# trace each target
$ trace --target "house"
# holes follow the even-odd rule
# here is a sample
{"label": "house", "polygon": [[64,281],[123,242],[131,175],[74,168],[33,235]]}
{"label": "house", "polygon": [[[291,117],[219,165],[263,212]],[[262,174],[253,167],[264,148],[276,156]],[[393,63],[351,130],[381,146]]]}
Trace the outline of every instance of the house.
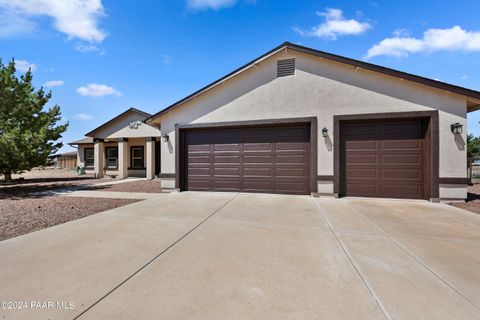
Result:
{"label": "house", "polygon": [[96,177],[101,178],[107,175],[121,178],[132,177],[145,177],[151,179],[160,172],[160,163],[154,159],[160,159],[160,143],[159,138],[161,134],[158,126],[153,126],[144,122],[151,115],[135,108],[131,108],[86,134],[83,139],[69,143],[69,144],[78,148],[78,157],[77,166],[85,168],[86,173],[94,173]]}
{"label": "house", "polygon": [[[80,163],[95,169],[97,175],[102,177],[102,171],[117,170],[120,177],[138,173],[135,166],[145,162],[145,177],[151,178],[158,172],[162,187],[182,190],[229,191],[424,199],[433,201],[465,199],[468,180],[466,176],[466,114],[480,108],[480,92],[286,42],[236,70],[153,115],[132,109],[87,134],[86,142],[78,141]],[[118,145],[118,154],[107,149]],[[135,130],[132,123],[139,124]]]}

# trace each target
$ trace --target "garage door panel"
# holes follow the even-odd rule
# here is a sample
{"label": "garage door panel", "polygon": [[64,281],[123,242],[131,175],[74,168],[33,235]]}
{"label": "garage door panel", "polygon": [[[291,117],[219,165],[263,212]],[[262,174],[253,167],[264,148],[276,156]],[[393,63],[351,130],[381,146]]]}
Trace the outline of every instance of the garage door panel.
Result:
{"label": "garage door panel", "polygon": [[310,130],[308,126],[298,125],[293,126],[238,129],[203,129],[187,130],[184,139],[186,156],[184,161],[187,168],[186,172],[184,188],[188,190],[209,190],[305,194],[310,193],[310,142]]}
{"label": "garage door panel", "polygon": [[240,168],[236,167],[226,168],[228,167],[220,168],[217,167],[213,169],[214,173],[213,174],[215,177],[220,176],[241,177],[240,176]]}
{"label": "garage door panel", "polygon": [[375,168],[366,169],[364,168],[358,169],[360,168],[348,168],[347,173],[347,179],[358,178],[365,178],[376,179],[378,175],[378,170]]}
{"label": "garage door panel", "polygon": [[191,179],[190,184],[189,183],[190,190],[210,190],[211,188],[210,184],[210,180]]}
{"label": "garage door panel", "polygon": [[189,145],[188,147],[188,151],[190,154],[193,153],[197,152],[206,153],[204,152],[209,153],[210,151],[210,145],[206,144],[202,145]]}
{"label": "garage door panel", "polygon": [[214,144],[213,147],[213,151],[216,152],[239,152],[240,150],[240,144]]}
{"label": "garage door panel", "polygon": [[244,166],[243,171],[243,176],[246,177],[266,177],[268,178],[273,176],[272,173],[273,171],[271,167],[267,167],[263,168],[259,167],[251,167]]}
{"label": "garage door panel", "polygon": [[387,196],[395,193],[395,197],[415,198],[422,192],[422,188],[420,186],[410,185],[391,185],[386,184],[382,185],[382,194],[383,194]]}
{"label": "garage door panel", "polygon": [[376,150],[377,148],[377,141],[345,141],[347,150]]}
{"label": "garage door panel", "polygon": [[415,140],[384,140],[382,141],[381,142],[381,146],[383,150],[391,150],[389,149],[398,150],[420,150],[421,146],[421,141]]}
{"label": "garage door panel", "polygon": [[220,155],[216,154],[213,156],[213,160],[214,164],[231,163],[238,163],[240,159],[240,156],[238,155],[226,155],[224,154]]}
{"label": "garage door panel", "polygon": [[203,163],[210,163],[210,156],[208,155],[190,155],[188,158],[188,160],[190,164]]}
{"label": "garage door panel", "polygon": [[354,196],[369,196],[373,194],[378,194],[379,192],[378,187],[376,183],[372,184],[367,184],[358,182],[360,183],[357,184],[353,183],[348,186],[350,194]]}
{"label": "garage door panel", "polygon": [[420,165],[422,159],[421,155],[411,155],[400,154],[396,155],[383,155],[381,158],[383,164],[388,164],[392,165],[396,164],[405,165],[407,164],[412,165]]}
{"label": "garage door panel", "polygon": [[420,180],[421,178],[421,171],[417,169],[382,169],[382,178],[389,179],[409,179]]}
{"label": "garage door panel", "polygon": [[211,174],[210,169],[209,167],[205,168],[199,167],[189,167],[188,170],[188,175],[191,176],[210,176]]}
{"label": "garage door panel", "polygon": [[341,193],[352,196],[412,198],[424,198],[425,160],[425,127],[421,120],[371,120],[366,123],[341,123],[341,138]]}
{"label": "garage door panel", "polygon": [[244,145],[243,143],[243,148],[244,152],[260,152],[262,151],[267,152],[271,152],[272,150],[272,144],[270,143],[245,143]]}
{"label": "garage door panel", "polygon": [[272,164],[273,162],[273,156],[271,155],[244,155],[243,162],[246,164]]}
{"label": "garage door panel", "polygon": [[305,164],[306,162],[306,156],[304,155],[278,155],[277,153],[275,160],[277,165],[278,164]]}
{"label": "garage door panel", "polygon": [[272,192],[273,189],[274,191],[274,182],[272,181],[265,181],[267,180],[261,181],[257,181],[245,180],[244,183],[243,187],[243,191],[250,192]]}
{"label": "garage door panel", "polygon": [[307,173],[305,168],[276,168],[275,173],[276,176],[279,177],[298,177],[303,178],[307,176]]}
{"label": "garage door panel", "polygon": [[275,148],[276,146],[276,151],[284,151],[286,152],[291,151],[305,151],[306,149],[306,147],[304,143],[276,143]]}
{"label": "garage door panel", "polygon": [[220,191],[240,191],[241,189],[241,181],[233,179],[224,180],[216,179],[217,180],[213,180],[212,188],[213,188]]}
{"label": "garage door panel", "polygon": [[378,159],[377,155],[365,155],[353,154],[349,154],[346,156],[347,162],[347,166],[351,165],[355,165],[359,164],[364,165],[377,165],[378,163]]}
{"label": "garage door panel", "polygon": [[276,185],[276,191],[282,193],[303,194],[305,193],[308,188],[308,187],[305,182],[277,182]]}

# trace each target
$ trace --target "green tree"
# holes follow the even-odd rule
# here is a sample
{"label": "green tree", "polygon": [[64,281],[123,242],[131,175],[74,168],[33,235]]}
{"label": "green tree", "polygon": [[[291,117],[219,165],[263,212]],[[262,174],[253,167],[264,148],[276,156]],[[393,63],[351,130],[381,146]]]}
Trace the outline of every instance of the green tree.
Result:
{"label": "green tree", "polygon": [[476,137],[472,134],[469,134],[467,137],[467,156],[470,157],[476,156],[480,155],[480,137]]}
{"label": "green tree", "polygon": [[19,173],[47,163],[48,157],[64,145],[57,140],[62,137],[62,133],[66,131],[69,123],[57,125],[61,118],[60,106],[56,105],[50,108],[44,108],[52,96],[51,92],[45,93],[42,88],[36,91],[32,84],[32,75],[31,70],[17,78],[14,60],[5,66],[0,59],[0,172],[6,180],[11,180],[11,173]]}

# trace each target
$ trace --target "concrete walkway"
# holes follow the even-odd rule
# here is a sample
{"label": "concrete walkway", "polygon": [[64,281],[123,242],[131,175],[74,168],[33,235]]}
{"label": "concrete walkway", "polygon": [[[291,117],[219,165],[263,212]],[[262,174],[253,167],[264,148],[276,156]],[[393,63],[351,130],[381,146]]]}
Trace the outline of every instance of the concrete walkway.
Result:
{"label": "concrete walkway", "polygon": [[0,242],[0,301],[49,301],[74,302],[74,308],[0,310],[0,319],[336,319],[480,319],[480,217],[446,205],[412,202],[365,200],[316,199],[306,196],[291,196],[219,193],[184,193],[159,194],[143,201],[30,234]]}
{"label": "concrete walkway", "polygon": [[103,198],[126,199],[153,199],[158,198],[160,193],[150,193],[130,192],[108,191],[81,190],[73,190],[71,191],[61,190],[59,191],[51,192],[50,195],[67,196],[77,197],[98,198]]}

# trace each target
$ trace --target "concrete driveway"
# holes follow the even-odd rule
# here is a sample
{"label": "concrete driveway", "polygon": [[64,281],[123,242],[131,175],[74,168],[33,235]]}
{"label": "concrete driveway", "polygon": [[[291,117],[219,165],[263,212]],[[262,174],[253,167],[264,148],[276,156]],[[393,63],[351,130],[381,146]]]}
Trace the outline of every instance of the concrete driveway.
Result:
{"label": "concrete driveway", "polygon": [[293,196],[221,193],[176,193],[159,195],[147,200],[6,241],[0,242],[0,301],[26,302],[21,311],[0,309],[0,319],[343,319],[480,319],[480,216],[445,205],[420,202],[344,199],[317,199],[306,196]]}

